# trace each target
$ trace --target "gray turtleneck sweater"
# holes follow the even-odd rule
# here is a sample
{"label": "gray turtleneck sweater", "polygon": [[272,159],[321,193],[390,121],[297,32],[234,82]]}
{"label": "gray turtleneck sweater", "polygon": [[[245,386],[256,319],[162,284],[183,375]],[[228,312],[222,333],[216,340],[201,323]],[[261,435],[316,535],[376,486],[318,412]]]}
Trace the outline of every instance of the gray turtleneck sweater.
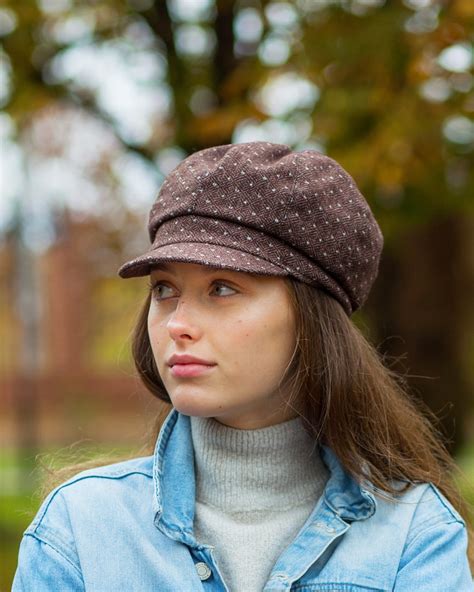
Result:
{"label": "gray turtleneck sweater", "polygon": [[329,471],[321,459],[316,443],[306,432],[299,417],[273,426],[252,430],[244,430],[227,427],[212,418],[190,417],[191,423],[196,475],[196,501],[194,525],[195,538],[201,543],[212,545],[219,569],[230,592],[261,592],[278,557],[294,538],[305,522],[323,491],[329,476]]}

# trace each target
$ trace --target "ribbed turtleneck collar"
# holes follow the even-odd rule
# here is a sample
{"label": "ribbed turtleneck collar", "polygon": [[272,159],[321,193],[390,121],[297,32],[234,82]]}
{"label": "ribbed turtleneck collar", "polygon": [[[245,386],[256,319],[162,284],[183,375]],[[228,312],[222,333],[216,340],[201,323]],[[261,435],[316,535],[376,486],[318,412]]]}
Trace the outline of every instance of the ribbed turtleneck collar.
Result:
{"label": "ribbed turtleneck collar", "polygon": [[224,425],[213,418],[191,417],[191,429],[193,442],[196,479],[196,500],[232,512],[271,509],[283,509],[302,502],[320,493],[331,473],[320,458],[318,444],[306,433],[300,417],[272,426],[251,430],[236,429]]}

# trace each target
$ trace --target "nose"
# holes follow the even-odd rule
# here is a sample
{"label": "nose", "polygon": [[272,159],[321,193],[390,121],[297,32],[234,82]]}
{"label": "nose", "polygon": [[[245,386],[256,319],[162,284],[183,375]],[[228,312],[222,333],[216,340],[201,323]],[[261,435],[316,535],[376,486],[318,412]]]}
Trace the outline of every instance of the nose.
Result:
{"label": "nose", "polygon": [[167,326],[170,337],[174,340],[194,340],[198,339],[201,333],[201,330],[193,320],[198,318],[198,317],[195,309],[183,300],[177,302],[179,303],[167,322]]}

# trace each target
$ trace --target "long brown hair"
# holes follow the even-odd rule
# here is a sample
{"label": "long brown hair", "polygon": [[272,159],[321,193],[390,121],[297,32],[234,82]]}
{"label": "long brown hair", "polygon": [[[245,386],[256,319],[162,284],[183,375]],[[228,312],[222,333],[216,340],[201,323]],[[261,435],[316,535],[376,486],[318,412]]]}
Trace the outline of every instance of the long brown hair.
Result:
{"label": "long brown hair", "polygon": [[[284,378],[290,386],[290,394],[286,404],[298,410],[306,430],[316,439],[332,448],[344,468],[360,483],[367,477],[366,469],[368,465],[375,495],[396,497],[417,483],[430,482],[434,484],[466,520],[469,534],[469,561],[474,567],[473,526],[468,504],[463,498],[454,482],[455,475],[462,479],[467,479],[447,450],[442,433],[436,427],[438,419],[425,403],[411,394],[404,376],[389,368],[382,356],[347,315],[336,300],[321,290],[290,278],[285,279],[296,315],[296,343],[295,354]],[[155,396],[167,403],[171,401],[159,374],[151,348],[147,327],[147,318],[150,300],[148,295],[134,331],[132,352],[137,370],[146,388]],[[404,488],[393,484],[395,480],[405,482]],[[159,430],[161,420],[154,430]]]}
{"label": "long brown hair", "polygon": [[[455,476],[466,479],[446,448],[443,436],[435,426],[437,418],[422,401],[415,398],[410,392],[405,377],[389,368],[382,356],[344,311],[339,303],[323,291],[290,278],[284,278],[295,311],[296,327],[296,344],[295,351],[284,377],[290,393],[286,403],[298,411],[309,434],[333,450],[344,468],[359,482],[366,481],[368,466],[375,494],[393,499],[417,483],[432,482],[465,519],[469,534],[469,564],[474,568],[473,525],[468,504],[462,497],[454,481]],[[149,293],[137,318],[133,334],[132,351],[136,369],[147,390],[164,403],[164,411],[157,420],[150,438],[148,453],[152,453],[158,432],[171,407],[171,401],[159,374],[150,344],[147,326],[147,319],[151,296]],[[391,480],[405,482],[403,490]]]}

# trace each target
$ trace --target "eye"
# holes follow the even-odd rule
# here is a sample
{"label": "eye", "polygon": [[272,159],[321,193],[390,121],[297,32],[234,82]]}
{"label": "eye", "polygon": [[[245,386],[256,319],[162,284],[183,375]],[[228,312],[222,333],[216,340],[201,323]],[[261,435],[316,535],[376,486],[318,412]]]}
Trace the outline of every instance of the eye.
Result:
{"label": "eye", "polygon": [[[155,300],[164,300],[171,297],[170,295],[166,296],[166,288],[167,289],[172,291],[172,288],[166,284],[160,281],[156,281],[155,283],[149,282],[149,288]],[[214,281],[212,284],[213,288],[217,289],[221,292],[216,294],[216,295],[225,297],[233,294],[226,294],[225,290],[229,290],[233,293],[236,293],[236,290],[227,284],[221,281]],[[163,295],[163,288],[165,291]],[[224,292],[223,294],[222,289]]]}
{"label": "eye", "polygon": [[[233,289],[233,288],[222,282],[219,282],[217,281],[213,283],[214,287],[227,289],[228,290],[232,290],[230,291],[234,293],[237,291]],[[222,295],[225,296],[225,294]]]}
{"label": "eye", "polygon": [[163,294],[160,290],[162,288],[171,290],[171,288],[167,285],[161,282],[156,281],[158,282],[153,283],[149,282],[149,287],[153,297],[156,300],[160,300],[164,299]]}

